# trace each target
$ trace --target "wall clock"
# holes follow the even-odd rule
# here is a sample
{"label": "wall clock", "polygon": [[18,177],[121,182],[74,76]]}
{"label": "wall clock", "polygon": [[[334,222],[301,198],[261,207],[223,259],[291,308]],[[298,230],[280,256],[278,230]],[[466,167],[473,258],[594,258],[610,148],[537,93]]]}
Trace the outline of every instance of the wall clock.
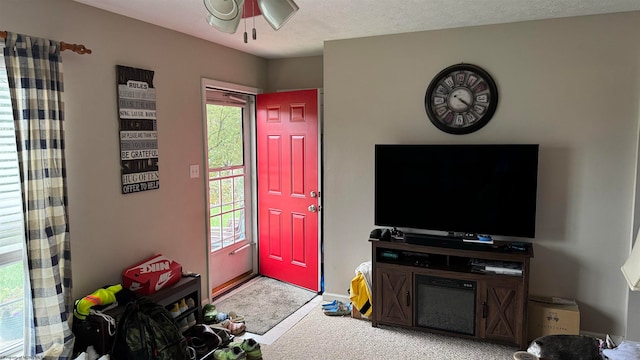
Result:
{"label": "wall clock", "polygon": [[496,85],[490,74],[476,65],[460,63],[450,66],[438,73],[429,84],[425,96],[425,107],[427,115],[433,124],[442,131],[453,134],[467,134],[475,131],[486,125],[495,113],[498,101],[498,93]]}

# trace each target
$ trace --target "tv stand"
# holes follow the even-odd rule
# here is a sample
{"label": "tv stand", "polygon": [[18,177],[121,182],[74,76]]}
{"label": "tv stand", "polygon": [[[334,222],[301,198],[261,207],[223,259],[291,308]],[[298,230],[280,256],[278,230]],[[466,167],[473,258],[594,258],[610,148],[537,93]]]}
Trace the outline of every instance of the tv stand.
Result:
{"label": "tv stand", "polygon": [[[509,242],[497,241],[490,245],[464,242],[458,238],[416,234],[405,234],[405,242],[396,242],[372,240],[373,301],[372,326],[389,325],[469,338],[473,338],[517,346],[521,349],[527,349],[527,302],[529,286],[529,263],[534,251],[530,246],[521,251],[512,249]],[[500,261],[510,264],[521,271],[517,274],[501,274],[478,270],[476,264],[488,261]]]}

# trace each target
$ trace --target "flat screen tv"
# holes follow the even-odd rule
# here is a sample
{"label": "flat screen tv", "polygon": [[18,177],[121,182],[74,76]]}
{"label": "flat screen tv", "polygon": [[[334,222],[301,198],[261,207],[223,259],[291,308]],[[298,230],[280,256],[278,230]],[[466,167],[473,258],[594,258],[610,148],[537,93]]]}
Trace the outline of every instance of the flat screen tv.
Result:
{"label": "flat screen tv", "polygon": [[538,145],[530,144],[450,145],[396,145],[380,144],[375,146],[375,225],[381,226],[440,231],[444,231],[452,235],[458,233],[496,235],[530,238],[535,238],[538,159]]}

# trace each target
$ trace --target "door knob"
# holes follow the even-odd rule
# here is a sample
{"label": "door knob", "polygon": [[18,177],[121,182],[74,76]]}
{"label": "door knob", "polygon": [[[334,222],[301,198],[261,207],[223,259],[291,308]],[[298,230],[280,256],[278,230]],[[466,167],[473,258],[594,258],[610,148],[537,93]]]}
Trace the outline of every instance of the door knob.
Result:
{"label": "door knob", "polygon": [[318,197],[318,195],[315,191],[311,191],[310,193],[310,197],[313,198],[314,198]]}
{"label": "door knob", "polygon": [[312,212],[317,212],[317,208],[316,205],[310,205],[308,208],[309,211]]}

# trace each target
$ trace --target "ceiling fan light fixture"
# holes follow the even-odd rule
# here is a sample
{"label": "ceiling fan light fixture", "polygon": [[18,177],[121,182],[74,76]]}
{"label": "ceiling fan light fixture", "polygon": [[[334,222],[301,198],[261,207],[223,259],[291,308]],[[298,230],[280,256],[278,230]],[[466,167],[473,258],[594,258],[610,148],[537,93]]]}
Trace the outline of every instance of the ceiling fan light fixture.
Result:
{"label": "ceiling fan light fixture", "polygon": [[205,7],[209,13],[207,16],[207,22],[213,27],[220,31],[231,34],[235,33],[241,20],[244,4],[244,0],[203,0]]}
{"label": "ceiling fan light fixture", "polygon": [[258,5],[265,19],[274,30],[278,30],[297,12],[299,8],[293,0],[257,0]]}

